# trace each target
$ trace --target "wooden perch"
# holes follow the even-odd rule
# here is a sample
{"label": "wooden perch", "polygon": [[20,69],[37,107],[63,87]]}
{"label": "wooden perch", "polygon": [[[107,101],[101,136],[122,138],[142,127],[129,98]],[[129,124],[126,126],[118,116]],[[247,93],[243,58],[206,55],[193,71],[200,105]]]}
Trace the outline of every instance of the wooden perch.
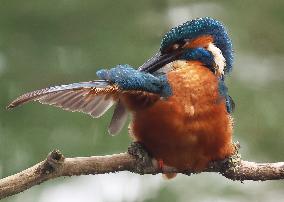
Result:
{"label": "wooden perch", "polygon": [[[104,156],[79,157],[71,158],[65,158],[61,152],[57,150],[51,151],[45,160],[31,167],[16,174],[7,177],[0,180],[0,199],[19,193],[43,182],[51,179],[63,176],[67,176],[95,174],[101,174],[122,171],[129,171],[135,173],[142,174],[175,173],[182,173],[187,175],[194,174],[191,170],[181,171],[171,168],[166,168],[162,170],[156,165],[152,164],[152,160],[142,147],[141,145],[133,143],[128,152]],[[222,161],[213,162],[205,172],[216,172],[221,174],[227,178],[232,180],[236,180],[240,181],[249,180],[259,181],[284,179],[284,162],[272,163],[255,163],[241,160],[238,154],[233,156]]]}

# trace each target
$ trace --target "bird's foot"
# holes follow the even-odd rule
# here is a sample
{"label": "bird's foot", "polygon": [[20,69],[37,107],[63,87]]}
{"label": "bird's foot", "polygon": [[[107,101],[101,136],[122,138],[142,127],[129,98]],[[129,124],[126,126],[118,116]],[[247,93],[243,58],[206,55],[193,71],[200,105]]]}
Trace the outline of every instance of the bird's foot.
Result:
{"label": "bird's foot", "polygon": [[152,162],[152,158],[141,143],[137,142],[132,142],[130,146],[128,148],[128,153],[135,157],[137,160],[136,168],[136,172],[140,173],[141,174],[145,174],[153,172],[154,168],[154,166]]}
{"label": "bird's foot", "polygon": [[173,167],[165,165],[164,161],[161,159],[153,159],[153,166],[154,164],[157,168],[158,166],[158,171],[164,174],[162,175],[164,179],[171,179],[175,177],[176,177],[177,173],[173,171],[177,170]]}
{"label": "bird's foot", "polygon": [[162,159],[158,159],[157,161],[158,163],[158,167],[161,172],[163,172],[164,162]]}
{"label": "bird's foot", "polygon": [[152,158],[152,165],[158,169],[158,171],[162,173],[166,170],[167,170],[168,166],[165,165],[163,160],[162,159],[158,159]]}
{"label": "bird's foot", "polygon": [[158,160],[154,158],[147,152],[145,148],[141,143],[137,142],[132,142],[130,146],[128,148],[128,153],[135,157],[137,159],[135,172],[141,174],[145,174],[152,173],[150,174],[165,173],[167,180],[176,176],[176,172],[175,174],[176,169],[172,167],[165,165],[163,160],[162,159],[158,159]]}

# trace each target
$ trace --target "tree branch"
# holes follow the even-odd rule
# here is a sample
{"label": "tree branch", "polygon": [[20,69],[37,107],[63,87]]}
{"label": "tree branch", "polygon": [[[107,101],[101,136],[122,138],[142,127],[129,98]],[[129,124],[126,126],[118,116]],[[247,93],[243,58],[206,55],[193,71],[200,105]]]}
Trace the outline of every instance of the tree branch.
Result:
{"label": "tree branch", "polygon": [[[35,185],[40,184],[45,181],[62,176],[67,176],[95,174],[101,174],[122,171],[129,171],[135,173],[142,174],[175,173],[182,173],[188,175],[195,173],[189,170],[181,171],[171,168],[167,168],[160,170],[158,166],[152,163],[152,159],[139,144],[134,144],[129,148],[128,152],[118,154],[103,156],[80,157],[70,158],[65,158],[60,151],[55,150],[49,154],[45,160],[31,167],[16,174],[7,177],[0,180],[0,199],[13,195],[26,190]],[[217,172],[229,179],[241,181],[248,180],[260,181],[284,179],[284,162],[272,163],[255,163],[241,160],[239,155],[237,154],[222,161],[213,162],[205,172]]]}

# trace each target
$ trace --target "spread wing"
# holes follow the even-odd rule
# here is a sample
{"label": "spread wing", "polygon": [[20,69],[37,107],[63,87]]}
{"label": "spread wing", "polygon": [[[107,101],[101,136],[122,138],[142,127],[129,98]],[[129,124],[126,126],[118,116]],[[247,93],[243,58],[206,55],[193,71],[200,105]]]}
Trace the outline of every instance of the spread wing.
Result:
{"label": "spread wing", "polygon": [[128,94],[133,94],[136,96],[147,96],[147,92],[143,91],[135,90],[124,90],[119,87],[115,84],[112,84],[107,81],[103,80],[98,80],[94,81],[84,82],[55,86],[29,92],[22,95],[10,103],[6,108],[11,109],[29,102],[33,101],[37,101],[41,103],[50,105],[74,112],[82,112],[87,114],[95,118],[102,116],[113,104],[116,104],[114,111],[114,113],[107,131],[112,135],[119,133],[125,124],[127,120],[128,115],[128,111],[121,101],[120,102],[119,97]]}
{"label": "spread wing", "polygon": [[166,77],[156,77],[148,73],[139,72],[128,65],[118,65],[118,66],[109,70],[99,70],[97,73],[101,80],[97,80],[93,81],[76,83],[51,87],[27,93],[14,100],[7,108],[13,108],[31,101],[37,101],[41,103],[59,107],[66,110],[83,112],[96,118],[102,115],[115,103],[117,103],[114,112],[109,128],[109,134],[117,134],[122,128],[127,119],[128,113],[127,109],[120,100],[120,96],[128,95],[130,94],[138,99],[147,100],[147,98],[155,95],[155,97],[164,96],[169,96],[171,92],[169,85],[167,82]]}
{"label": "spread wing", "polygon": [[47,88],[30,92],[23,95],[19,97],[15,100],[9,104],[7,108],[13,108],[28,102],[33,101],[37,101],[43,104],[46,104],[58,107],[70,111],[77,111],[85,113],[90,115],[95,118],[99,117],[105,113],[114,103],[119,90],[117,86],[109,84],[108,82],[102,80],[93,81],[76,83],[65,85],[61,85]]}

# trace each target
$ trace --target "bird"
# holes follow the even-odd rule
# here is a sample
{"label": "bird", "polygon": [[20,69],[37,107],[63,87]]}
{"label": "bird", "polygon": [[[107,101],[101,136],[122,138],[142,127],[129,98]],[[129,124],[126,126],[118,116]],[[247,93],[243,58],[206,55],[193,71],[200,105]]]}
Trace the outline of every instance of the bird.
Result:
{"label": "bird", "polygon": [[210,17],[203,17],[190,20],[178,26],[172,28],[163,36],[160,47],[157,53],[138,68],[133,67],[127,64],[121,64],[109,69],[102,69],[96,72],[98,79],[92,81],[53,86],[24,94],[10,103],[6,108],[10,109],[31,101],[36,101],[61,108],[72,112],[77,111],[85,113],[97,118],[103,115],[111,106],[115,105],[113,115],[108,128],[108,132],[113,135],[119,133],[127,121],[128,115],[131,114],[131,121],[129,125],[129,132],[134,142],[141,144],[162,169],[167,166],[182,170],[192,170],[196,172],[200,172],[206,169],[212,161],[222,160],[232,155],[235,151],[232,140],[233,128],[233,122],[232,113],[235,105],[228,93],[228,89],[225,83],[226,76],[231,72],[233,64],[233,55],[232,42],[224,25],[219,21]]}

